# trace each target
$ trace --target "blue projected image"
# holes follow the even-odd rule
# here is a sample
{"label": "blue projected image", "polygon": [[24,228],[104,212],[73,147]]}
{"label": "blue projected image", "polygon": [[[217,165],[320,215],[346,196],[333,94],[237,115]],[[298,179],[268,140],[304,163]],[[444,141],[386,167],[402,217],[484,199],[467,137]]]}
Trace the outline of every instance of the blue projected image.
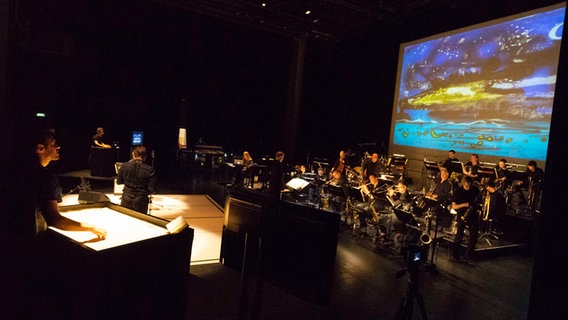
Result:
{"label": "blue projected image", "polygon": [[400,72],[393,113],[392,144],[400,146],[474,153],[520,159],[545,160],[548,146],[548,140],[565,12],[565,7],[556,6],[543,11],[503,21],[448,35],[443,35],[401,45]]}

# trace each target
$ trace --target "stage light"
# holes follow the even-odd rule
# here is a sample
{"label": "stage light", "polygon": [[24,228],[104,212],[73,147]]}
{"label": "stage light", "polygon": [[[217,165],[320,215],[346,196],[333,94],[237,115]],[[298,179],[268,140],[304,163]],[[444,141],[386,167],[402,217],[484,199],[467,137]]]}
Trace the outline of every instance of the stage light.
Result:
{"label": "stage light", "polygon": [[38,113],[40,112],[36,113],[36,117],[41,118],[45,118],[46,116],[46,114],[44,113]]}
{"label": "stage light", "polygon": [[306,10],[305,14],[308,15],[312,14],[311,13],[311,11],[310,10]]}

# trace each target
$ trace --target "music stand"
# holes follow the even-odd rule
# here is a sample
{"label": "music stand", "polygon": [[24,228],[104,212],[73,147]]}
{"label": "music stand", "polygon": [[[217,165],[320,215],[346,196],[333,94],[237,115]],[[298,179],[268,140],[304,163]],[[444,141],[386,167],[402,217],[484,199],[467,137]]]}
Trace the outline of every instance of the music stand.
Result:
{"label": "music stand", "polygon": [[434,172],[432,173],[437,173],[441,170],[440,169],[437,163],[433,161],[431,161],[424,159],[424,165],[425,169]]}
{"label": "music stand", "polygon": [[481,167],[478,169],[478,173],[481,177],[482,178],[486,178],[490,180],[493,179],[497,178],[497,173],[496,168],[492,167]]}
{"label": "music stand", "polygon": [[364,199],[362,191],[360,188],[356,188],[350,187],[352,188],[348,188],[348,197],[350,197],[353,201],[364,202]]}
{"label": "music stand", "polygon": [[396,217],[402,222],[407,225],[416,225],[417,223],[412,213],[402,210],[397,207],[393,207],[393,211]]}
{"label": "music stand", "polygon": [[292,178],[287,184],[286,182],[286,187],[294,191],[298,191],[298,192],[302,190],[309,185],[309,182],[303,179],[299,178]]}

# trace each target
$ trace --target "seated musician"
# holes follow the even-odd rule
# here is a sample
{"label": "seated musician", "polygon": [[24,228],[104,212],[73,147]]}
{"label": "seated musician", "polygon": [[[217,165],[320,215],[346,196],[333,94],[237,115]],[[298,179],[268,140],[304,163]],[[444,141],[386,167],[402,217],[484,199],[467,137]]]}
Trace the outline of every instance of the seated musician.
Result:
{"label": "seated musician", "polygon": [[311,183],[310,184],[309,195],[309,199],[313,201],[313,200],[317,199],[322,196],[323,196],[324,191],[323,193],[324,186],[328,180],[328,178],[323,167],[319,167],[316,175],[313,182]]}
{"label": "seated musician", "polygon": [[367,223],[367,219],[372,219],[376,222],[378,222],[378,214],[377,214],[380,210],[384,209],[381,204],[377,199],[379,198],[380,194],[384,192],[380,186],[378,176],[373,173],[369,173],[369,183],[365,184],[361,186],[361,191],[364,197],[364,202],[357,203],[355,207],[358,213],[359,220],[358,223],[356,221],[354,228],[358,227],[362,230],[365,230]]}
{"label": "seated musician", "polygon": [[[395,208],[412,214],[413,209],[412,207],[413,203],[413,199],[408,190],[406,183],[399,181],[396,187],[396,190],[392,188],[387,191],[387,197],[393,206]],[[387,235],[391,238],[394,233],[396,229],[400,229],[404,224],[404,222],[398,219],[395,213],[391,212],[391,213],[381,215],[380,223],[384,225],[386,230]]]}
{"label": "seated musician", "polygon": [[427,195],[429,197],[438,201],[439,203],[444,204],[450,199],[452,192],[453,187],[449,180],[449,172],[446,168],[442,167],[440,170],[440,176],[441,180],[436,186],[432,193]]}
{"label": "seated musician", "polygon": [[496,167],[496,170],[497,176],[495,180],[496,188],[501,190],[505,190],[509,185],[511,183],[508,179],[510,175],[510,171],[507,167],[507,160],[505,159],[500,159]]}
{"label": "seated musician", "polygon": [[392,188],[388,190],[387,195],[390,199],[394,207],[407,207],[412,204],[412,197],[408,191],[406,183],[400,181],[397,185],[396,190]]}
{"label": "seated musician", "polygon": [[453,194],[454,184],[450,181],[449,177],[449,173],[446,168],[442,167],[440,170],[440,174],[441,180],[436,186],[432,193],[427,195],[427,197],[436,200],[440,206],[431,209],[436,213],[436,220],[439,225],[443,227],[450,227],[453,217],[449,212],[448,208],[451,203],[451,198]]}
{"label": "seated musician", "polygon": [[340,171],[336,170],[331,174],[331,178],[328,182],[329,187],[330,185],[332,196],[331,200],[333,212],[341,212],[345,205],[345,201],[347,197],[348,193],[348,188],[345,181],[344,177]]}

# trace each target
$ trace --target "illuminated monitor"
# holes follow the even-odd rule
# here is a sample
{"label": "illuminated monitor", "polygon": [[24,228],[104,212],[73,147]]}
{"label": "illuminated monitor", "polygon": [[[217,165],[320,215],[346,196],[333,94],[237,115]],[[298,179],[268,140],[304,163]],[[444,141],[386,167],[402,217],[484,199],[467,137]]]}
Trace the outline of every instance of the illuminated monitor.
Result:
{"label": "illuminated monitor", "polygon": [[565,12],[565,3],[532,11],[401,44],[400,49],[389,149],[390,153],[413,154],[419,159],[428,154],[443,154],[452,149],[461,154],[475,153],[486,159],[506,157],[509,161],[546,160],[549,133]]}
{"label": "illuminated monitor", "polygon": [[144,132],[140,131],[133,131],[132,134],[131,141],[131,145],[134,146],[141,145],[143,144]]}

